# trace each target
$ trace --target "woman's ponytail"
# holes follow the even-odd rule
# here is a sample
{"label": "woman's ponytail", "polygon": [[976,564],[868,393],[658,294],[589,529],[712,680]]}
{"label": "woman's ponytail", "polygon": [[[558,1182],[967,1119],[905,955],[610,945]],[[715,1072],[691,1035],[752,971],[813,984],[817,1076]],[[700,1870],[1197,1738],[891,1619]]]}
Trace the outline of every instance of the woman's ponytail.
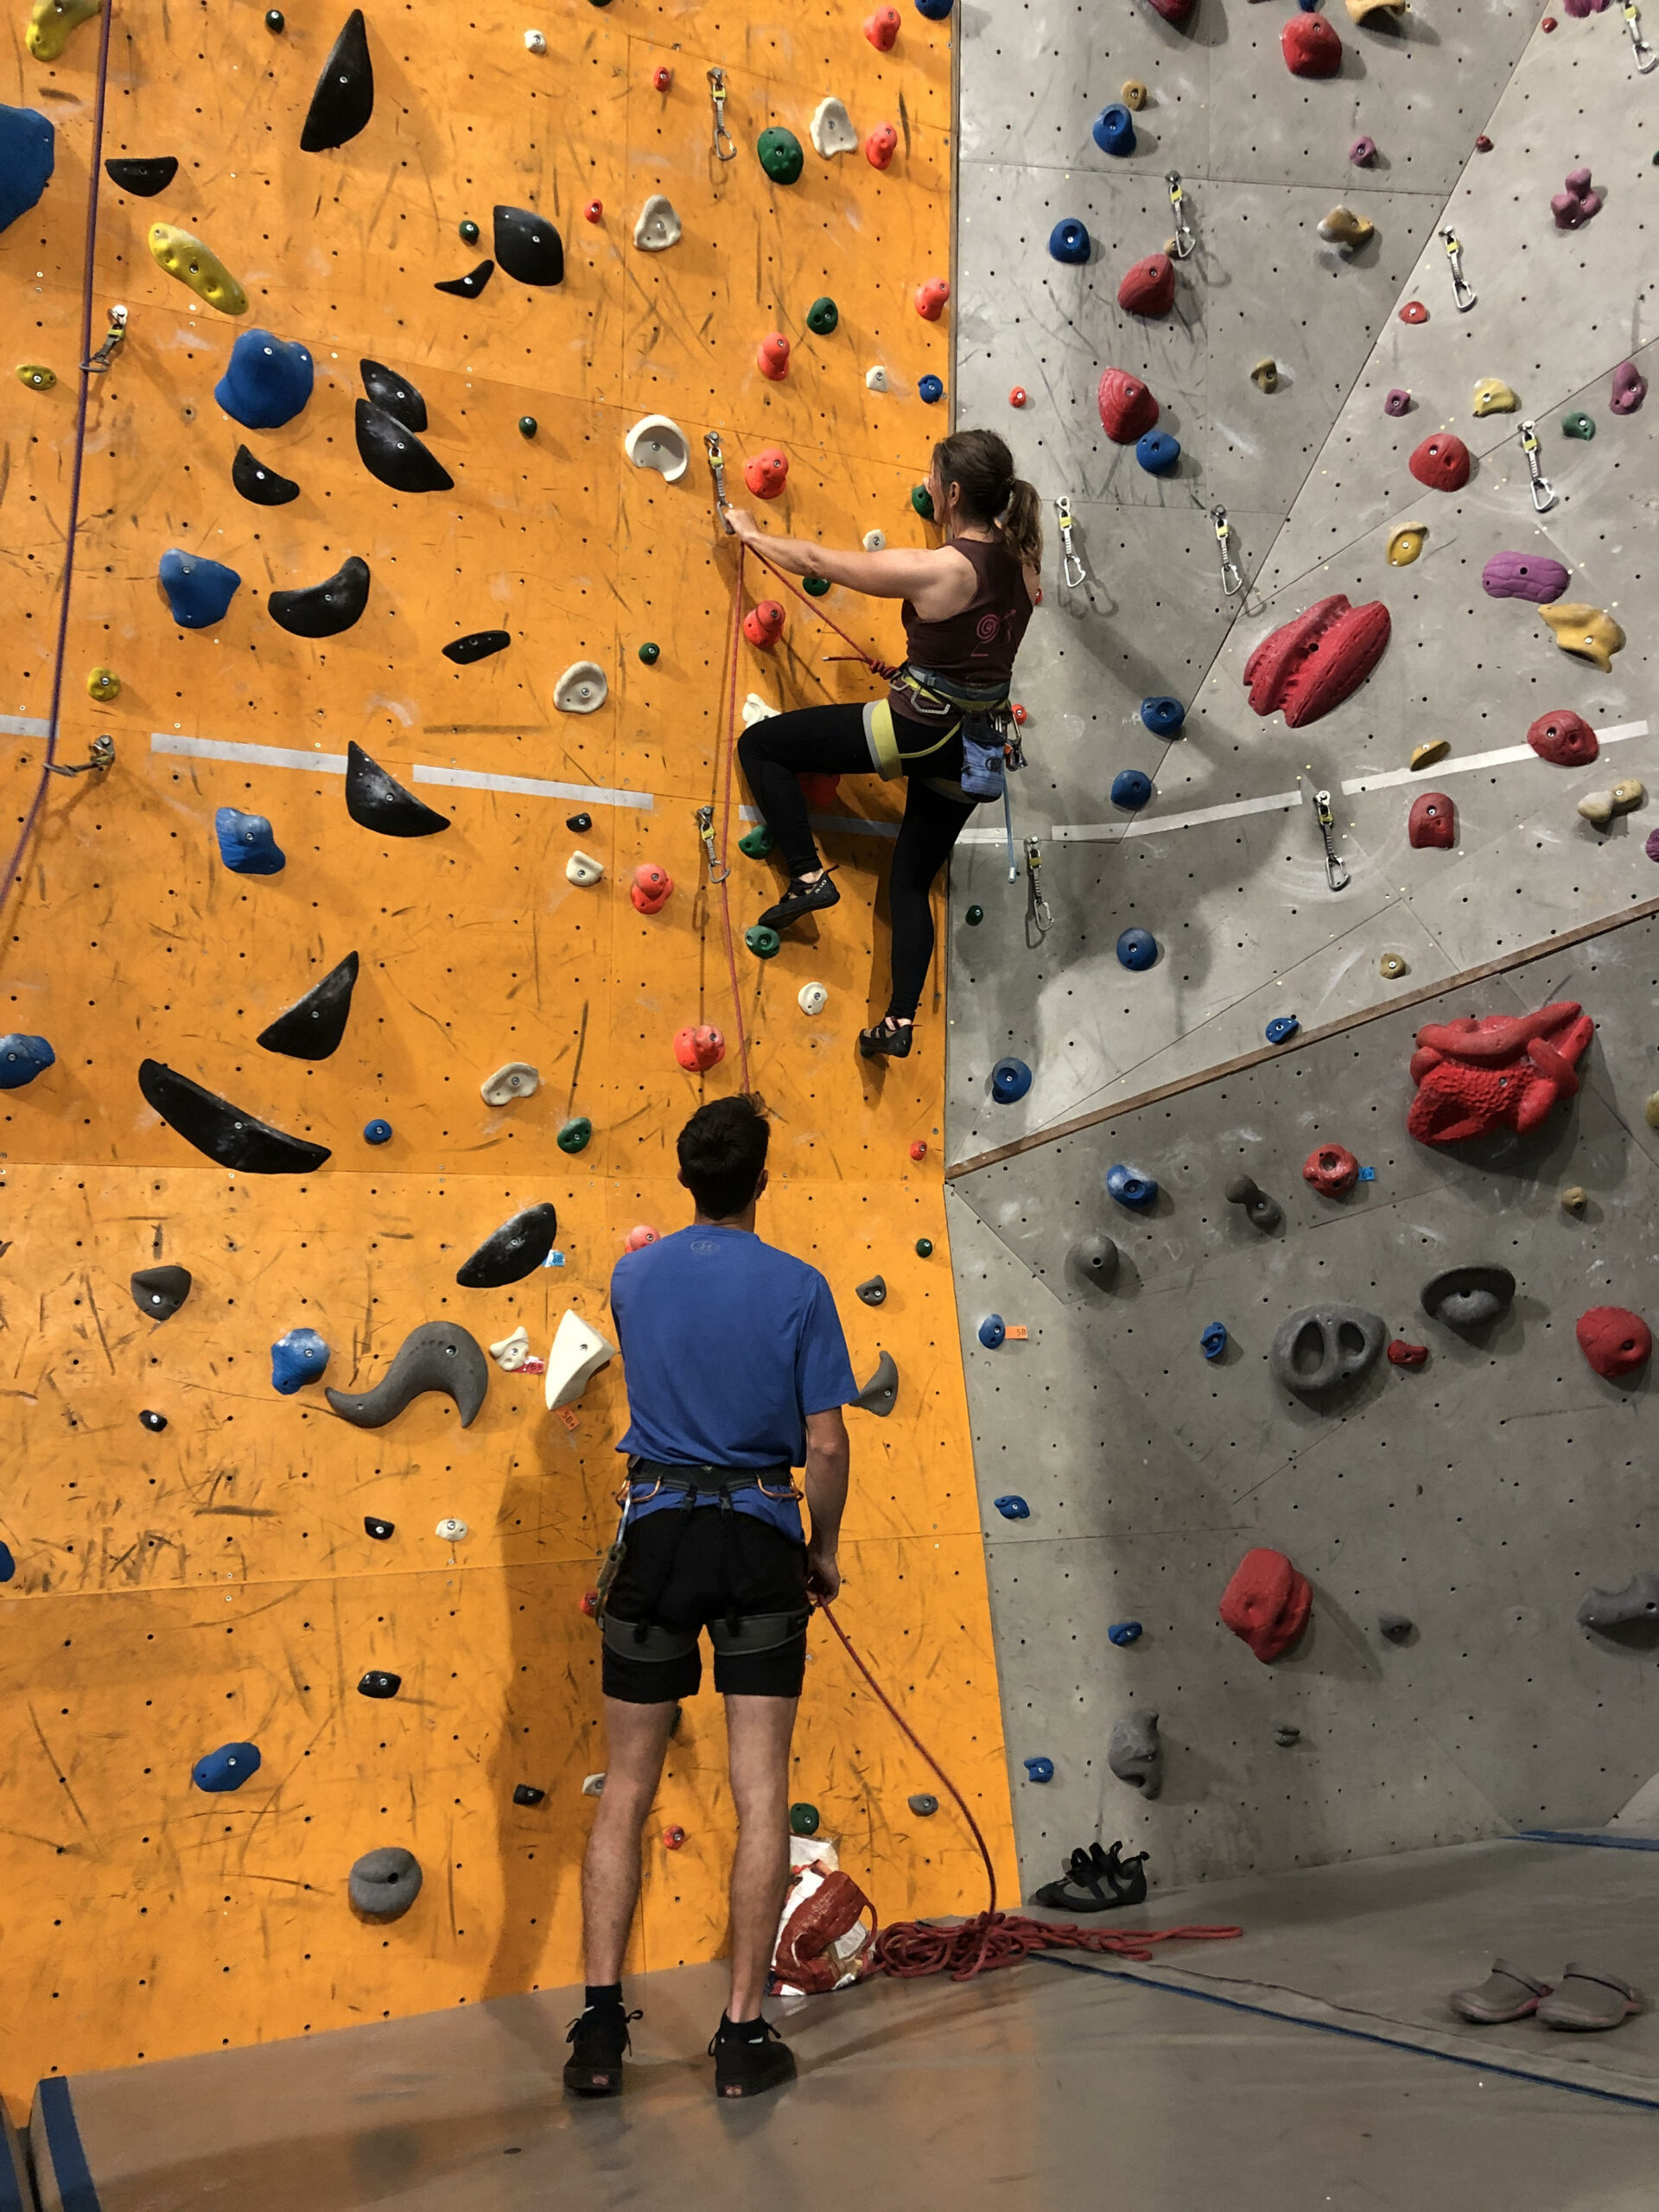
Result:
{"label": "woman's ponytail", "polygon": [[935,447],[934,461],[942,486],[959,485],[964,517],[982,527],[994,528],[1006,550],[1020,563],[1039,568],[1043,547],[1040,499],[1033,486],[1015,475],[1012,454],[1001,435],[986,429],[957,431]]}
{"label": "woman's ponytail", "polygon": [[1033,484],[1015,477],[1007,505],[995,519],[995,526],[1002,543],[1012,556],[1023,564],[1039,569],[1043,550],[1042,509],[1039,496]]}

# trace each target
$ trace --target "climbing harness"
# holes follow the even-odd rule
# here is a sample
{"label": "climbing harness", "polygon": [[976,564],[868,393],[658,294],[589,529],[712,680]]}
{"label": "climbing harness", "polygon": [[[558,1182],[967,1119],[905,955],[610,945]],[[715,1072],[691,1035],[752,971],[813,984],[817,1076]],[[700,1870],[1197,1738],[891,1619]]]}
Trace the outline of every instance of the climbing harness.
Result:
{"label": "climbing harness", "polygon": [[716,159],[725,162],[735,157],[736,149],[725,124],[726,80],[724,69],[712,66],[707,72],[713,111],[713,151]]}
{"label": "climbing harness", "polygon": [[[791,1467],[782,1465],[761,1470],[734,1470],[709,1465],[672,1465],[631,1457],[626,1477],[618,1492],[620,1522],[598,1579],[593,1616],[601,1625],[607,1644],[620,1655],[652,1660],[680,1658],[695,1647],[698,1631],[671,1630],[649,1620],[671,1575],[683,1535],[699,1497],[713,1497],[728,1522],[737,1517],[733,1494],[752,1489],[775,1501],[799,1498]],[[645,1605],[645,1621],[622,1622],[608,1613],[608,1598],[626,1555],[630,1512],[664,1494],[681,1497],[679,1527],[657,1587]],[[722,1617],[709,1630],[715,1651],[727,1655],[773,1649],[804,1630],[810,1615],[805,1608],[785,1614],[743,1614],[728,1585]]]}
{"label": "climbing harness", "polygon": [[696,821],[699,836],[703,846],[707,861],[709,882],[716,887],[725,882],[730,874],[729,866],[721,863],[718,855],[714,823],[714,809],[712,804],[704,804],[696,809]]}
{"label": "climbing harness", "polygon": [[1623,15],[1631,44],[1632,53],[1637,73],[1647,74],[1659,61],[1659,55],[1646,42],[1640,30],[1640,10],[1636,0],[1624,0]]}
{"label": "climbing harness", "polygon": [[[1025,863],[1027,883],[1026,938],[1028,949],[1038,950],[1052,923],[1052,911],[1039,887],[1039,873],[1042,864],[1042,855],[1039,839],[1028,836],[1024,842]],[[1015,870],[1010,866],[1010,880],[1015,880]],[[1012,844],[1010,839],[1010,856],[1012,860]]]}
{"label": "climbing harness", "polygon": [[1318,790],[1314,795],[1315,813],[1325,849],[1325,869],[1329,887],[1335,893],[1349,886],[1350,874],[1336,855],[1334,838],[1334,823],[1329,790]]}
{"label": "climbing harness", "polygon": [[116,758],[115,741],[112,735],[104,733],[91,741],[88,759],[83,763],[71,764],[51,761],[45,764],[48,772],[67,778],[75,778],[88,772],[101,772],[112,766]]}
{"label": "climbing harness", "polygon": [[1556,493],[1543,472],[1540,454],[1540,443],[1534,421],[1525,420],[1518,427],[1518,434],[1529,471],[1531,498],[1535,511],[1541,514],[1548,512],[1555,502]]}
{"label": "climbing harness", "polygon": [[129,312],[125,305],[115,304],[108,310],[108,326],[105,336],[97,351],[81,363],[85,373],[103,373],[108,371],[115,353],[126,336]]}
{"label": "climbing harness", "polygon": [[1442,230],[1440,234],[1448,258],[1456,307],[1459,312],[1466,312],[1476,304],[1478,296],[1465,276],[1461,264],[1462,245],[1453,231],[1448,227]]}
{"label": "climbing harness", "polygon": [[1230,550],[1230,525],[1225,507],[1218,504],[1211,510],[1211,517],[1218,544],[1221,567],[1221,588],[1224,597],[1239,594],[1244,587],[1242,574]]}
{"label": "climbing harness", "polygon": [[1074,524],[1069,495],[1063,493],[1056,498],[1054,503],[1063,548],[1063,582],[1069,588],[1077,588],[1084,582],[1087,574],[1084,563],[1075,550],[1072,537]]}
{"label": "climbing harness", "polygon": [[1181,260],[1190,257],[1196,249],[1197,240],[1190,219],[1183,192],[1181,176],[1178,171],[1172,170],[1165,175],[1176,231],[1167,249],[1173,258]]}

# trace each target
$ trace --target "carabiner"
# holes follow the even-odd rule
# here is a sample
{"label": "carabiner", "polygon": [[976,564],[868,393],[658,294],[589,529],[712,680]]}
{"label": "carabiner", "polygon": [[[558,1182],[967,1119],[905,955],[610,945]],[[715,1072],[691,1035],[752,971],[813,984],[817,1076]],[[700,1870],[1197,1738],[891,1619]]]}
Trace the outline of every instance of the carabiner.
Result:
{"label": "carabiner", "polygon": [[1314,795],[1316,817],[1324,844],[1328,886],[1335,893],[1347,887],[1350,880],[1349,873],[1337,857],[1334,844],[1334,823],[1329,790],[1318,790]]}
{"label": "carabiner", "polygon": [[1540,457],[1540,443],[1534,421],[1527,420],[1519,424],[1518,434],[1529,470],[1532,503],[1537,514],[1548,512],[1555,502],[1556,494],[1543,472]]}
{"label": "carabiner", "polygon": [[730,873],[729,868],[721,864],[718,860],[714,826],[714,808],[710,804],[697,808],[696,817],[698,832],[705,850],[710,885],[719,885],[727,880]]}
{"label": "carabiner", "polygon": [[1072,540],[1073,519],[1069,495],[1062,494],[1056,498],[1054,503],[1063,547],[1063,582],[1069,588],[1080,587],[1086,579],[1087,570],[1082,559],[1076,552]]}
{"label": "carabiner", "polygon": [[729,534],[734,534],[726,512],[728,503],[726,496],[723,453],[718,432],[705,432],[704,442],[706,454],[713,477],[717,512],[724,530]]}
{"label": "carabiner", "polygon": [[1243,590],[1243,583],[1240,569],[1230,552],[1230,523],[1225,507],[1217,504],[1210,512],[1219,549],[1221,566],[1221,588],[1224,596],[1235,595]]}
{"label": "carabiner", "polygon": [[50,773],[72,779],[88,772],[102,772],[112,766],[116,758],[115,741],[112,735],[105,733],[91,741],[88,758],[85,762],[68,765],[54,762],[45,763]]}
{"label": "carabiner", "polygon": [[1175,233],[1166,249],[1173,257],[1180,261],[1189,257],[1196,249],[1196,235],[1190,220],[1183,194],[1180,173],[1172,170],[1165,175],[1175,224]]}
{"label": "carabiner", "polygon": [[117,351],[126,336],[129,312],[125,305],[115,304],[109,308],[106,335],[97,351],[81,365],[83,372],[89,373],[106,372]]}
{"label": "carabiner", "polygon": [[1039,874],[1042,863],[1040,846],[1037,838],[1028,836],[1023,841],[1027,890],[1026,920],[1027,946],[1033,945],[1033,931],[1039,944],[1052,924],[1052,912],[1039,887]]}
{"label": "carabiner", "polygon": [[1448,227],[1441,231],[1440,234],[1449,260],[1456,307],[1459,312],[1466,312],[1476,303],[1478,296],[1464,275],[1461,264],[1462,245],[1453,231]]}
{"label": "carabiner", "polygon": [[722,68],[712,66],[707,72],[713,108],[713,151],[716,159],[724,162],[735,158],[737,149],[726,127],[724,112],[727,92],[725,73]]}
{"label": "carabiner", "polygon": [[1640,11],[1636,0],[1624,0],[1624,17],[1630,37],[1637,73],[1646,74],[1652,70],[1659,60],[1659,57],[1643,39],[1640,29]]}

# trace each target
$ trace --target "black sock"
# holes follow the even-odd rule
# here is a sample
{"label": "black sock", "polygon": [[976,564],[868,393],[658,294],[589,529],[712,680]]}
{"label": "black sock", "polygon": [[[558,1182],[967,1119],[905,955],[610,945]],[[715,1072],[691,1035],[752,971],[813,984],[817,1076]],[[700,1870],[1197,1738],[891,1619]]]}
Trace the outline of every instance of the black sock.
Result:
{"label": "black sock", "polygon": [[728,2014],[722,2012],[720,2032],[726,2039],[748,2043],[757,2043],[765,2040],[766,2023],[760,2013],[753,2019],[741,2022],[732,2022]]}
{"label": "black sock", "polygon": [[624,2005],[620,1981],[608,1985],[585,1985],[587,2010],[602,2012],[620,2011]]}

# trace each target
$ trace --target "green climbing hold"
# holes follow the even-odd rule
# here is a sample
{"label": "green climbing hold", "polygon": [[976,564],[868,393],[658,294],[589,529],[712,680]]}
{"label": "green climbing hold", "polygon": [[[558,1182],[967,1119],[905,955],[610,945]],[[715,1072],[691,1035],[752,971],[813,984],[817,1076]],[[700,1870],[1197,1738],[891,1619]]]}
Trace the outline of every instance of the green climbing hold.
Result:
{"label": "green climbing hold", "polygon": [[931,1256],[934,1249],[932,1241],[925,1236],[917,1239],[914,1249],[918,1256],[925,1259]]}
{"label": "green climbing hold", "polygon": [[809,596],[818,597],[826,595],[830,588],[830,580],[823,577],[808,576],[804,581],[804,590]]}
{"label": "green climbing hold", "polygon": [[984,911],[982,906],[976,904],[968,906],[964,918],[969,926],[978,926],[984,920]]}
{"label": "green climbing hold", "polygon": [[791,185],[800,177],[804,166],[804,151],[800,142],[794,133],[780,126],[772,126],[762,131],[757,143],[757,151],[762,167],[774,183]]}
{"label": "green climbing hold", "polygon": [[789,1808],[789,1822],[791,1834],[797,1836],[808,1837],[817,1834],[820,1826],[820,1815],[817,1808],[810,1803],[798,1802]]}
{"label": "green climbing hold", "polygon": [[470,245],[476,245],[480,235],[479,225],[469,218],[462,220],[459,226],[459,234],[462,241]]}
{"label": "green climbing hold", "polygon": [[826,335],[832,334],[838,327],[839,315],[836,302],[828,296],[821,296],[811,303],[805,318],[808,328],[817,334]]}
{"label": "green climbing hold", "polygon": [[537,435],[539,426],[537,418],[526,414],[519,418],[518,426],[521,435],[527,439],[532,439]]}
{"label": "green climbing hold", "polygon": [[778,931],[764,924],[755,924],[745,931],[745,944],[760,959],[770,959],[781,950],[781,939]]}
{"label": "green climbing hold", "polygon": [[774,836],[769,827],[761,823],[740,839],[740,850],[747,857],[757,860],[766,857],[773,850],[775,841]]}
{"label": "green climbing hold", "polygon": [[654,642],[647,641],[639,647],[639,659],[646,665],[654,665],[660,658],[660,645]]}
{"label": "green climbing hold", "polygon": [[913,486],[911,495],[911,503],[915,512],[925,519],[931,521],[935,518],[934,504],[925,483]]}
{"label": "green climbing hold", "polygon": [[568,1120],[558,1130],[556,1141],[562,1151],[573,1154],[582,1152],[590,1141],[593,1133],[591,1119],[584,1116]]}
{"label": "green climbing hold", "polygon": [[1587,442],[1596,435],[1596,427],[1592,417],[1581,410],[1570,413],[1562,418],[1561,428],[1564,435]]}

